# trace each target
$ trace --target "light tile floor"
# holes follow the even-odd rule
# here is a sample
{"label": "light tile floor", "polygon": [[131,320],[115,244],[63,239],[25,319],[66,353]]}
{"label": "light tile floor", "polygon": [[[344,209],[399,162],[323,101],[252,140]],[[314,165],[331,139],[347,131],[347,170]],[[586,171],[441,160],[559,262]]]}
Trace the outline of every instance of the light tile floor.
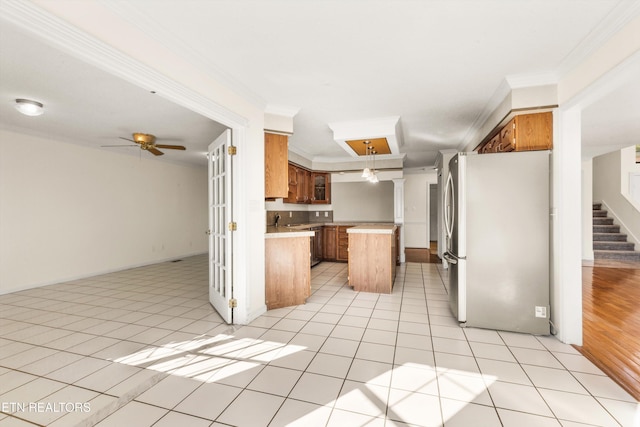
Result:
{"label": "light tile floor", "polygon": [[553,338],[459,327],[449,312],[446,288],[446,272],[434,264],[409,263],[399,268],[392,295],[358,293],[346,286],[347,264],[323,263],[312,269],[312,294],[305,305],[269,311],[245,327],[226,326],[207,302],[207,256],[199,256],[0,296],[0,426],[189,426],[436,426],[638,426],[638,403],[575,350]]}

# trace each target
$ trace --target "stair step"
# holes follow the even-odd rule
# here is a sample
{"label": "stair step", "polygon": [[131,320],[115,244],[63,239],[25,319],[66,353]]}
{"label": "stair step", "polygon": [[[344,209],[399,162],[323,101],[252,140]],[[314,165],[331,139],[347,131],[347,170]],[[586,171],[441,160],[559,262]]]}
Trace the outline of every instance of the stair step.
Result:
{"label": "stair step", "polygon": [[622,241],[626,242],[627,238],[627,234],[615,233],[611,233],[607,232],[603,233],[594,232],[593,235],[593,241]]}
{"label": "stair step", "polygon": [[593,203],[592,206],[593,206],[593,210],[600,210],[602,206],[602,203]]}
{"label": "stair step", "polygon": [[623,241],[594,241],[593,246],[593,250],[603,250],[626,251],[634,251],[634,247],[635,247],[634,243]]}
{"label": "stair step", "polygon": [[604,210],[593,210],[593,212],[592,216],[595,217],[607,217],[608,211]]}
{"label": "stair step", "polygon": [[593,233],[593,241],[604,242],[627,242],[627,235],[620,233]]}
{"label": "stair step", "polygon": [[640,252],[632,251],[622,251],[600,250],[594,250],[594,259],[607,259],[611,260],[632,261],[640,261]]}
{"label": "stair step", "polygon": [[608,218],[594,217],[593,220],[593,225],[612,225],[613,223],[613,218]]}
{"label": "stair step", "polygon": [[620,229],[620,225],[594,225],[593,228],[593,232],[596,233],[619,233]]}

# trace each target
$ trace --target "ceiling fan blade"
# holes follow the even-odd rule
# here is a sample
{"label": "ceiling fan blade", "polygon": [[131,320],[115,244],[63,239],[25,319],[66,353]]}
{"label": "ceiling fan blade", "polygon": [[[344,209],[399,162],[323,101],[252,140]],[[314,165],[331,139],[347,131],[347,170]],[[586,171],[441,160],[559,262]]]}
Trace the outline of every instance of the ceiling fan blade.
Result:
{"label": "ceiling fan blade", "polygon": [[129,144],[125,145],[120,144],[118,145],[101,145],[101,147],[138,147],[137,145],[133,145]]}
{"label": "ceiling fan blade", "polygon": [[172,145],[156,144],[155,147],[158,148],[170,149],[181,150],[185,150],[187,149],[183,146],[179,145]]}
{"label": "ceiling fan blade", "polygon": [[149,146],[146,150],[157,156],[163,155],[164,153],[158,150],[154,147]]}
{"label": "ceiling fan blade", "polygon": [[117,138],[132,142],[136,143],[137,142],[133,140],[128,138],[123,137],[119,137]]}

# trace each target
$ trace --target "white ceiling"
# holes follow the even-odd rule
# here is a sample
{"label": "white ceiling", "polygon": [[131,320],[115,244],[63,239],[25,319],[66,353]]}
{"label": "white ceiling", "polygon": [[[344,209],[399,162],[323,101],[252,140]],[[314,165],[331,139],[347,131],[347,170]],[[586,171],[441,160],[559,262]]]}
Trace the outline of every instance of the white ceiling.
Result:
{"label": "white ceiling", "polygon": [[[350,157],[334,140],[328,123],[400,116],[406,168],[432,166],[438,150],[460,147],[481,123],[476,123],[493,95],[506,78],[540,75],[559,76],[584,48],[587,41],[598,40],[598,33],[622,8],[638,13],[637,0],[430,0],[250,1],[246,0],[184,1],[137,0],[126,2],[105,2],[86,0],[102,7],[120,24],[135,27],[170,50],[262,104],[298,108],[290,148],[312,160],[327,161]],[[1,20],[0,36],[0,126],[21,128],[95,146],[119,142],[117,138],[137,131],[153,133],[165,142],[187,145],[187,153],[167,153],[166,158],[188,159],[189,153],[202,152],[223,127],[58,51]],[[608,151],[636,143],[631,136],[638,135],[640,79],[633,84],[613,92],[587,109],[583,119],[585,153]],[[15,115],[10,103],[21,96],[44,102],[48,112],[37,119]],[[603,140],[615,121],[616,141]]]}
{"label": "white ceiling", "polygon": [[[151,133],[156,135],[158,144],[185,145],[186,151],[163,150],[162,160],[206,165],[205,153],[208,145],[226,128],[221,125],[77,59],[50,46],[13,26],[0,21],[0,100],[0,124],[3,128],[41,136],[51,136],[64,141],[137,156],[155,157],[150,153],[144,152],[132,143],[118,138],[123,137],[131,139],[134,132]],[[42,116],[30,117],[21,114],[14,108],[17,97],[36,100],[44,104],[45,112]],[[105,145],[124,145],[121,147],[101,147]]]}

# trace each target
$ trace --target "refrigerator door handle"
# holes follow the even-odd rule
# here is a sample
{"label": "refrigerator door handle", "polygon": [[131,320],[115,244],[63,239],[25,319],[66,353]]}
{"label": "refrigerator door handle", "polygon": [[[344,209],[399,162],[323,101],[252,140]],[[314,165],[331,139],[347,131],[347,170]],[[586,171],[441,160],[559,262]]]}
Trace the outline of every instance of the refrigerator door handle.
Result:
{"label": "refrigerator door handle", "polygon": [[455,203],[453,183],[453,178],[451,172],[449,172],[446,183],[445,187],[444,200],[444,218],[446,234],[449,239],[453,238],[452,237],[453,231],[453,226],[455,211]]}
{"label": "refrigerator door handle", "polygon": [[452,254],[448,252],[445,252],[443,255],[444,259],[451,264],[457,265],[459,258]]}

